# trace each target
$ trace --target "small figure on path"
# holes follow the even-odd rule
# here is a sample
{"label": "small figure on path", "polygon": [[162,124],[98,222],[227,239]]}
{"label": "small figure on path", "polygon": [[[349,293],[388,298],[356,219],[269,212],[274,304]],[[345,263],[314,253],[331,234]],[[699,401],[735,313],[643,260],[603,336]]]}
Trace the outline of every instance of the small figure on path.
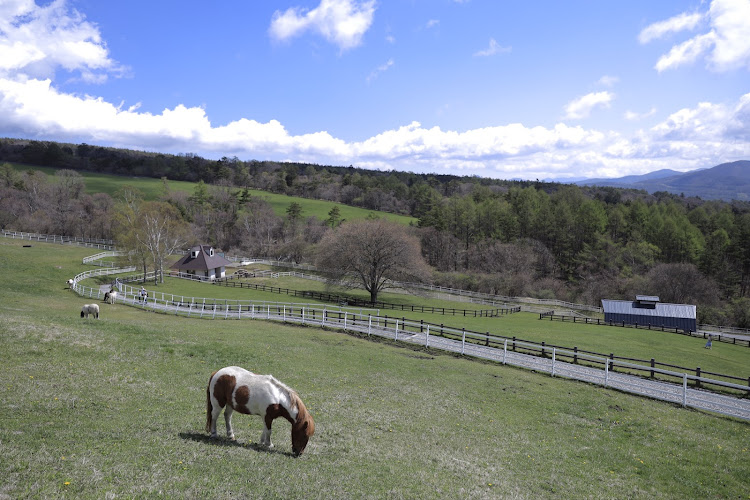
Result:
{"label": "small figure on path", "polygon": [[148,294],[148,293],[144,287],[142,287],[140,291],[140,295],[142,300],[144,303],[145,304],[147,304]]}

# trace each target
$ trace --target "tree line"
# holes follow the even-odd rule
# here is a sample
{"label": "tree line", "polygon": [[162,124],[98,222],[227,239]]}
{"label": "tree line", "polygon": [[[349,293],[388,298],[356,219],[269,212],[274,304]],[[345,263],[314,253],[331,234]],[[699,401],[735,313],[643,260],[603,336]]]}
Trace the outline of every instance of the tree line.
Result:
{"label": "tree line", "polygon": [[[501,295],[552,298],[598,305],[602,298],[632,299],[635,294],[659,295],[664,302],[699,304],[699,322],[750,326],[750,204],[742,202],[705,201],[697,198],[624,189],[394,172],[373,172],[356,168],[227,159],[208,160],[192,155],[166,155],[98,147],[2,139],[0,143],[0,159],[59,167],[53,182],[38,172],[19,173],[7,165],[0,167],[0,227],[75,236],[114,238],[123,232],[121,215],[128,196],[137,198],[137,193],[119,193],[113,198],[105,194],[85,195],[83,179],[74,169],[162,177],[161,210],[185,225],[188,243],[209,243],[225,251],[299,262],[315,260],[324,239],[345,231],[335,205],[325,220],[306,216],[299,205],[292,202],[283,216],[276,215],[267,202],[248,193],[248,187],[411,215],[419,221],[407,231],[417,240],[420,254],[432,272],[419,274],[437,284]],[[198,181],[192,194],[169,190],[169,179]]]}

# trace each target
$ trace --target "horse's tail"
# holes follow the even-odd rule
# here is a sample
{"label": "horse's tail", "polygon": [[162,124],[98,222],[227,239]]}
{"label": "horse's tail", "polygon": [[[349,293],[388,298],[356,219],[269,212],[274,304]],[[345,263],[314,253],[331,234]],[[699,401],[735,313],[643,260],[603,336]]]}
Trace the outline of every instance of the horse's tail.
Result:
{"label": "horse's tail", "polygon": [[210,433],[212,424],[212,407],[210,391],[211,382],[214,376],[218,372],[213,372],[210,377],[209,380],[206,391],[207,399],[207,407],[206,428],[206,432]]}

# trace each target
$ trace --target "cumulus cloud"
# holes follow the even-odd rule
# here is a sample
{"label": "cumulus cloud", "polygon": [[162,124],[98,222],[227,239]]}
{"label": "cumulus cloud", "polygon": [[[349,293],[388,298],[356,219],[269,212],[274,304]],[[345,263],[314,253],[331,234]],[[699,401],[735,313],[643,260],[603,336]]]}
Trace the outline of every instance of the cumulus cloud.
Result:
{"label": "cumulus cloud", "polygon": [[696,62],[699,58],[705,58],[708,68],[714,71],[723,72],[744,67],[750,69],[750,3],[746,0],[713,0],[707,13],[681,14],[672,18],[649,25],[639,35],[639,42],[646,43],[672,33],[695,29],[706,20],[709,30],[673,46],[668,53],[660,57],[655,66],[659,72]]}
{"label": "cumulus cloud", "polygon": [[352,164],[368,168],[391,169],[421,172],[433,171],[497,177],[549,178],[575,171],[579,175],[593,177],[605,175],[614,168],[622,175],[672,167],[678,162],[683,168],[695,168],[750,156],[750,94],[744,95],[734,104],[701,103],[678,111],[651,128],[627,138],[616,132],[601,131],[559,123],[550,127],[532,126],[516,123],[460,131],[424,126],[417,121],[358,141],[347,141],[323,131],[293,136],[277,119],[263,123],[248,119],[240,119],[224,125],[213,125],[203,108],[178,105],[156,114],[138,111],[137,105],[124,109],[97,97],[68,95],[55,89],[50,80],[0,78],[0,128],[9,134],[27,137],[44,137],[168,152],[194,152],[212,157],[232,153],[242,157],[313,162],[323,164]]}
{"label": "cumulus cloud", "polygon": [[512,48],[511,47],[501,46],[494,38],[490,38],[489,45],[487,48],[478,51],[474,53],[474,57],[486,57],[494,55],[500,53],[504,53],[511,52]]}
{"label": "cumulus cloud", "polygon": [[654,23],[648,26],[641,31],[638,37],[639,43],[646,44],[653,40],[661,38],[671,33],[695,29],[700,22],[704,19],[705,14],[701,13],[683,13],[666,20]]}
{"label": "cumulus cloud", "polygon": [[45,6],[39,6],[32,0],[6,0],[0,3],[0,75],[9,76],[15,75],[36,78],[50,78],[54,76],[55,71],[61,68],[69,72],[76,72],[86,81],[101,83],[111,74],[121,75],[126,69],[112,59],[96,25],[87,21],[83,15],[68,7],[64,0],[57,0]]}
{"label": "cumulus cloud", "polygon": [[613,93],[608,91],[604,91],[600,92],[590,93],[572,101],[565,106],[566,115],[565,116],[566,119],[580,119],[588,117],[593,109],[599,107],[609,107],[611,102],[615,97]]}
{"label": "cumulus cloud", "polygon": [[[94,95],[71,95],[60,91],[53,83],[57,69],[103,77],[120,71],[117,63],[111,59],[96,27],[66,7],[63,0],[39,8],[32,0],[0,1],[0,129],[6,135],[98,144],[166,152],[193,152],[211,157],[235,154],[240,157],[312,162],[322,164],[352,164],[368,168],[391,169],[421,172],[463,173],[506,178],[538,178],[561,177],[573,171],[582,176],[599,177],[615,172],[624,175],[670,167],[695,168],[750,157],[750,93],[740,97],[735,103],[701,103],[674,112],[657,125],[629,136],[561,123],[545,127],[513,123],[459,131],[413,122],[357,140],[344,140],[324,131],[293,135],[276,119],[264,123],[244,118],[225,124],[212,124],[203,108],[177,104],[157,114],[140,111],[140,105],[114,104]],[[572,101],[565,107],[568,118],[584,118],[595,108],[609,106],[615,95],[610,92],[595,92]],[[373,72],[374,77],[395,65],[391,59]],[[643,114],[631,113],[630,120],[652,115],[653,110]],[[615,83],[610,76],[598,81],[603,85]],[[306,20],[308,14],[295,11],[299,19]]]}
{"label": "cumulus cloud", "polygon": [[316,9],[308,10],[298,7],[290,8],[283,12],[275,11],[269,29],[270,36],[275,40],[286,41],[307,31],[311,31],[319,34],[342,50],[350,49],[360,45],[364,34],[368,31],[373,21],[375,9],[375,0],[360,2],[352,0],[322,0]]}

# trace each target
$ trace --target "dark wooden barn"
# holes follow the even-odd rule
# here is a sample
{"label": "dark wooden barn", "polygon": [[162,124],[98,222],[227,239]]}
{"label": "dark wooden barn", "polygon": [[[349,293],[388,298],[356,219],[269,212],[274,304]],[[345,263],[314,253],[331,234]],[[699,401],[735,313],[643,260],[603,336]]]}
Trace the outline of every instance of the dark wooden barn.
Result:
{"label": "dark wooden barn", "polygon": [[602,299],[602,305],[606,322],[619,323],[642,326],[676,328],[686,331],[697,332],[696,305],[661,303],[658,296],[637,295],[635,301]]}

